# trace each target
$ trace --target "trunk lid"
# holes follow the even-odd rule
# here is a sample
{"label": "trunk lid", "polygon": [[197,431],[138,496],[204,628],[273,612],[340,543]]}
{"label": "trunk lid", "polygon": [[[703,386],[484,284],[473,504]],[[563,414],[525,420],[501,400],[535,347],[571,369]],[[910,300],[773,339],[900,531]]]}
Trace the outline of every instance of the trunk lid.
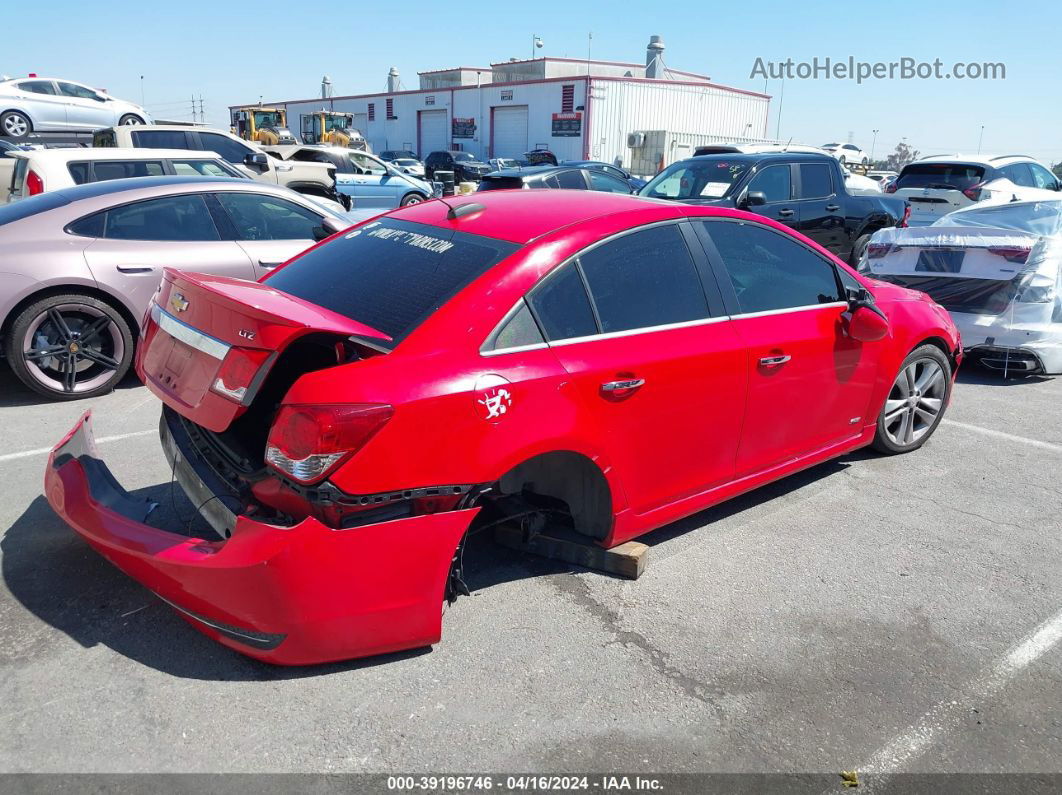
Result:
{"label": "trunk lid", "polygon": [[337,342],[350,338],[372,349],[372,342],[389,343],[390,337],[366,325],[260,283],[165,268],[162,283],[145,316],[136,364],[137,372],[148,388],[170,407],[193,422],[212,431],[221,432],[246,411],[279,355],[297,339],[313,333],[335,334]]}

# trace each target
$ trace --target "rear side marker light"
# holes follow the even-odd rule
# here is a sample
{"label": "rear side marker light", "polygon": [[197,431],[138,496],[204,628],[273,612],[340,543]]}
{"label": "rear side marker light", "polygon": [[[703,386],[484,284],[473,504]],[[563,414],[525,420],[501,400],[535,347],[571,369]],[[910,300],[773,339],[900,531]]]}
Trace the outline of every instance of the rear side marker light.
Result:
{"label": "rear side marker light", "polygon": [[366,444],[393,415],[393,407],[386,404],[341,404],[337,405],[285,405],[280,409],[269,433],[265,456],[266,463],[299,483],[308,484],[322,479]]}
{"label": "rear side marker light", "polygon": [[248,390],[262,366],[272,353],[267,350],[236,348],[230,348],[222,363],[212,388],[213,391],[237,403],[244,403],[248,398]]}

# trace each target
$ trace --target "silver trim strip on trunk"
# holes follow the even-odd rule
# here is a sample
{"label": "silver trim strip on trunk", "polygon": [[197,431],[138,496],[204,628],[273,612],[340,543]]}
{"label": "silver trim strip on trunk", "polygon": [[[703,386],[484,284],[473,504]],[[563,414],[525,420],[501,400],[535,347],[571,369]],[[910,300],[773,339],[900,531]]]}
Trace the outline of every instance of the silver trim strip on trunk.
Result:
{"label": "silver trim strip on trunk", "polygon": [[152,320],[163,330],[171,336],[192,347],[218,360],[224,360],[231,346],[192,327],[179,320],[165,311],[156,303],[152,303],[150,312]]}

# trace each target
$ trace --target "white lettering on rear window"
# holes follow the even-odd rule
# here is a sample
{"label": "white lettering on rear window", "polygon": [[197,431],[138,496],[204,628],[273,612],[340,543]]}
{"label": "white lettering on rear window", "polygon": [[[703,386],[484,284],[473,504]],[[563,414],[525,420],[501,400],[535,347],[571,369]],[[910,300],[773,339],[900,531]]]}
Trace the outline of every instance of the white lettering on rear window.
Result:
{"label": "white lettering on rear window", "polygon": [[449,241],[423,234],[392,228],[377,228],[368,232],[368,236],[402,243],[438,254],[443,254],[452,248],[454,244]]}

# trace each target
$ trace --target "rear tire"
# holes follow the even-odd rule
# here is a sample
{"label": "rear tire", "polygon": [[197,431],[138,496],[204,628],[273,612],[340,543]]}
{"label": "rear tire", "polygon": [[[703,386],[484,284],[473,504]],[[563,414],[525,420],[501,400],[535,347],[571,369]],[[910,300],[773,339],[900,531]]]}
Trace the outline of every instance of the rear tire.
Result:
{"label": "rear tire", "polygon": [[120,118],[119,123],[120,126],[136,126],[145,124],[144,119],[135,114],[125,114]]}
{"label": "rear tire", "polygon": [[0,132],[3,136],[17,139],[26,137],[33,129],[32,123],[26,115],[17,111],[9,111],[0,115]]}
{"label": "rear tire", "polygon": [[936,430],[947,408],[952,386],[950,361],[936,345],[925,344],[911,352],[904,360],[878,417],[876,434],[872,446],[878,452],[890,455],[911,452],[922,446]]}
{"label": "rear tire", "polygon": [[128,371],[133,357],[134,339],[128,322],[114,306],[81,292],[44,297],[24,308],[13,321],[6,339],[5,352],[13,372],[27,387],[52,400],[70,400],[98,396],[112,391]]}
{"label": "rear tire", "polygon": [[854,268],[858,268],[859,263],[872,236],[873,232],[859,236],[856,240],[849,257],[849,264]]}

